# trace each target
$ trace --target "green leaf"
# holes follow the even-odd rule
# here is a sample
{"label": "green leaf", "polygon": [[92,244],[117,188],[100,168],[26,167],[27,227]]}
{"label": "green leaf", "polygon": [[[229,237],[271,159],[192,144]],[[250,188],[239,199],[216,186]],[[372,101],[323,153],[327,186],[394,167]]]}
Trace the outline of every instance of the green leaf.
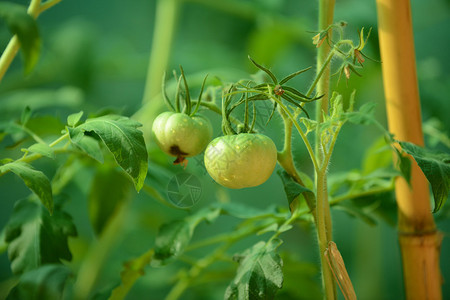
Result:
{"label": "green leaf", "polygon": [[79,128],[72,128],[68,127],[66,128],[69,133],[69,137],[72,143],[87,154],[89,156],[99,162],[103,164],[104,162],[103,154],[98,141],[94,138],[90,136],[84,134],[84,132]]}
{"label": "green leaf", "polygon": [[303,69],[295,72],[289,75],[282,79],[279,83],[279,85],[282,85],[290,80],[295,77],[302,73],[307,71],[311,69],[313,67],[310,67]]}
{"label": "green leaf", "polygon": [[154,252],[153,248],[139,257],[125,263],[124,266],[124,270],[120,273],[122,284],[113,290],[109,300],[121,300],[125,298],[129,291],[137,280],[145,274],[144,269],[150,262],[152,258]]}
{"label": "green leaf", "polygon": [[86,132],[95,132],[102,140],[113,155],[117,163],[121,166],[124,171],[130,175],[134,182],[137,192],[142,188],[147,172],[148,165],[147,163],[148,157],[145,144],[143,137],[143,133],[136,128],[143,125],[126,117],[111,115],[88,120],[77,127]]}
{"label": "green leaf", "polygon": [[28,148],[26,150],[32,153],[36,153],[50,158],[53,159],[55,158],[55,155],[53,150],[49,145],[41,143],[37,143],[32,145]]}
{"label": "green leaf", "polygon": [[94,177],[89,194],[88,202],[89,218],[95,233],[100,235],[110,219],[114,217],[123,204],[129,199],[131,195],[130,191],[131,184],[127,176],[123,172],[107,166],[98,169]]}
{"label": "green leaf", "polygon": [[9,300],[20,300],[25,299],[30,300],[53,299],[65,299],[68,293],[70,283],[73,275],[70,269],[63,265],[46,265],[26,273],[21,276],[18,285],[13,288],[7,298]]}
{"label": "green leaf", "polygon": [[408,142],[398,142],[404,151],[412,156],[415,160],[430,183],[432,188],[435,203],[434,212],[439,211],[446,201],[449,195],[450,187],[450,155],[447,153],[435,153],[423,148]]}
{"label": "green leaf", "polygon": [[167,263],[172,257],[176,257],[183,252],[185,248],[189,243],[196,227],[201,221],[206,221],[211,222],[219,216],[220,212],[220,208],[205,208],[189,216],[182,220],[177,220],[173,222],[164,224],[161,226],[155,240],[155,253],[153,263],[155,265],[162,265]]}
{"label": "green leaf", "polygon": [[67,117],[67,122],[68,126],[73,127],[77,126],[80,120],[83,115],[83,111],[80,111],[80,112],[72,114]]}
{"label": "green leaf", "polygon": [[392,165],[392,149],[385,140],[384,136],[380,136],[380,138],[376,139],[370,147],[366,151],[364,156],[362,169],[364,174],[368,174],[380,168],[386,168]]}
{"label": "green leaf", "polygon": [[376,103],[374,102],[368,102],[360,107],[359,111],[351,112],[346,112],[346,113],[342,115],[350,122],[356,124],[362,124],[364,125],[372,123],[374,118],[373,116]]}
{"label": "green leaf", "polygon": [[397,166],[400,170],[402,176],[406,181],[409,185],[410,184],[411,176],[411,170],[412,164],[410,158],[404,155],[396,148],[394,148],[397,155]]}
{"label": "green leaf", "polygon": [[43,205],[47,208],[51,215],[53,211],[53,199],[51,186],[49,181],[45,174],[40,171],[36,170],[30,165],[23,162],[16,161],[0,166],[0,173],[4,173],[10,171],[14,173],[22,179],[28,188],[36,194],[41,201]]}
{"label": "green leaf", "polygon": [[342,202],[334,206],[335,209],[339,209],[345,212],[350,216],[358,218],[363,221],[367,224],[371,226],[375,226],[377,224],[376,220],[361,208],[355,206],[350,204],[347,202]]}
{"label": "green leaf", "polygon": [[238,257],[239,262],[239,266],[235,277],[231,283],[227,288],[225,294],[225,299],[238,299],[242,300],[259,299],[274,299],[276,293],[282,286],[283,282],[282,261],[279,255],[275,252],[276,248],[280,245],[281,241],[277,240],[269,243],[259,242]]}
{"label": "green leaf", "polygon": [[352,205],[357,208],[363,210],[365,214],[372,218],[372,215],[376,216],[380,218],[393,228],[398,224],[397,217],[398,211],[395,199],[395,194],[393,189],[392,191],[388,192],[374,194],[367,196],[359,197],[351,200]]}
{"label": "green leaf", "polygon": [[259,69],[265,72],[272,80],[275,85],[279,82],[277,80],[276,78],[272,72],[268,69],[257,63],[249,56],[248,55],[249,60]]}
{"label": "green leaf", "polygon": [[[293,212],[299,205],[298,200],[299,202],[299,196],[307,193],[311,195],[315,199],[314,193],[309,189],[301,185],[294,181],[294,180],[286,171],[282,170],[278,170],[277,172],[281,179],[283,183],[284,188],[288,201],[291,212]],[[315,207],[315,203],[308,203],[308,207]]]}
{"label": "green leaf", "polygon": [[9,2],[0,2],[0,18],[4,20],[12,33],[17,36],[20,43],[25,63],[25,73],[28,74],[34,67],[38,60],[40,52],[41,41],[37,24],[33,17],[28,14],[25,6]]}
{"label": "green leaf", "polygon": [[162,265],[166,264],[169,259],[182,253],[185,248],[191,240],[193,233],[193,229],[186,220],[178,220],[170,223],[163,224],[160,228],[157,236],[155,242],[155,260],[152,262],[157,265]]}
{"label": "green leaf", "polygon": [[26,106],[24,110],[22,112],[21,119],[21,123],[22,125],[26,125],[26,124],[30,118],[32,113],[30,107],[28,106]]}
{"label": "green leaf", "polygon": [[[2,95],[2,100],[0,103],[0,115],[3,116],[13,114],[20,114],[23,110],[23,106],[29,106],[36,110],[51,107],[51,108],[60,107],[75,109],[79,108],[82,104],[84,99],[83,91],[79,88],[71,86],[64,86],[58,89],[45,89],[41,87],[33,89],[30,88],[13,91],[15,92]],[[59,117],[52,116],[51,117],[63,125],[57,127],[65,128]],[[50,118],[50,116],[44,116],[40,117],[33,117],[32,120],[40,118]],[[31,129],[30,125],[27,123],[27,127]],[[38,133],[34,130],[35,133]]]}
{"label": "green leaf", "polygon": [[9,243],[8,248],[8,255],[11,261],[11,268],[14,274],[20,274],[35,269],[44,264],[61,263],[62,259],[70,261],[72,256],[68,246],[68,237],[77,235],[76,229],[70,216],[57,208],[51,217],[48,212],[43,206],[36,202],[28,199],[24,199],[17,202],[12,215],[6,227],[6,241]]}

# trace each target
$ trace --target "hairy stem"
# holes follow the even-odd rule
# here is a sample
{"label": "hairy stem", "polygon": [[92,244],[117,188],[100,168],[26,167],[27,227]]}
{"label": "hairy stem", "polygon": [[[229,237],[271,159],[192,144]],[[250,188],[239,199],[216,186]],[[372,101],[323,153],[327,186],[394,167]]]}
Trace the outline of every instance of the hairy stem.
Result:
{"label": "hairy stem", "polygon": [[325,296],[328,300],[337,298],[335,284],[332,272],[326,260],[325,255],[325,251],[328,246],[329,238],[328,239],[329,234],[327,224],[327,218],[329,218],[329,210],[324,209],[327,205],[329,209],[326,184],[327,186],[326,178],[326,174],[325,170],[319,170],[316,174],[316,187],[317,189],[316,194],[317,200],[316,205],[316,210],[317,216],[316,221],[318,240],[319,246],[320,258],[322,269],[322,278]]}
{"label": "hairy stem", "polygon": [[[293,160],[292,149],[292,136],[293,122],[286,114],[283,110],[279,110],[281,116],[282,116],[284,124],[284,131],[285,137],[283,150],[279,151],[277,155],[280,166],[300,185],[305,186],[296,168]],[[314,218],[316,217],[315,208],[313,205],[315,200],[309,193],[305,193],[304,196],[306,198],[308,206]]]}
{"label": "hairy stem", "polygon": [[[316,168],[315,177],[317,205],[316,204],[317,218],[316,222],[322,273],[322,281],[326,299],[333,300],[337,298],[336,292],[336,288],[332,273],[324,255],[327,245],[332,239],[332,229],[330,209],[328,201],[327,176],[326,173],[328,161],[322,161],[320,168]],[[323,120],[322,114],[328,112],[329,89],[330,71],[329,63],[331,59],[331,49],[329,43],[324,43],[318,48],[317,61],[317,75],[320,74],[317,85],[317,93],[324,96],[317,101],[316,110],[316,121],[321,123]],[[319,0],[319,15],[318,26],[319,31],[326,30],[333,22],[335,0]],[[316,134],[316,140],[315,155],[319,160],[322,155],[320,147],[321,132],[317,129]],[[331,30],[327,35],[331,41]]]}

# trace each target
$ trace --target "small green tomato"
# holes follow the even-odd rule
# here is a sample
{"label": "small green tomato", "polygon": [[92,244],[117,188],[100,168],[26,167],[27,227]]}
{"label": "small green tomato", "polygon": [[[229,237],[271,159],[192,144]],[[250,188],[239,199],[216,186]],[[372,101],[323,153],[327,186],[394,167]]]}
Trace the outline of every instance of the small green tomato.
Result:
{"label": "small green tomato", "polygon": [[218,183],[228,188],[237,189],[257,186],[265,182],[271,175],[276,165],[277,159],[277,153],[276,146],[270,138],[261,134],[242,133],[237,135],[228,135],[216,138],[209,144],[205,151],[204,159],[206,168],[211,177]]}
{"label": "small green tomato", "polygon": [[166,154],[177,157],[177,159],[183,161],[184,157],[191,157],[200,154],[205,148],[212,137],[212,126],[208,119],[198,115],[191,117],[185,113],[165,112],[157,116],[152,125],[152,131],[158,145]]}

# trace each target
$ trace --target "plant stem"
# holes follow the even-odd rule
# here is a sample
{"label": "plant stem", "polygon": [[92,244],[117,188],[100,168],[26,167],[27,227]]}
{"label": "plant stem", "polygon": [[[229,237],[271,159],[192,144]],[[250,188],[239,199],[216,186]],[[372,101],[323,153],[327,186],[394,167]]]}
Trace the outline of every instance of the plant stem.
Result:
{"label": "plant stem", "polygon": [[[20,47],[20,44],[17,35],[14,35],[9,42],[7,46],[2,54],[0,58],[0,83],[3,78],[10,65],[14,59]],[[29,15],[30,15],[35,19],[43,12],[56,4],[62,0],[50,0],[42,4],[41,5],[41,0],[31,0],[30,4],[27,11]]]}
{"label": "plant stem", "polygon": [[[321,110],[326,113],[328,110],[329,88],[330,72],[329,64],[325,62],[330,59],[329,54],[331,51],[330,45],[328,43],[324,43],[318,48],[317,61],[317,74],[322,73],[324,74],[319,77],[319,81],[317,89],[319,95],[324,95],[322,99],[318,100],[316,115],[316,119],[317,121],[321,120],[322,116]],[[335,0],[320,0],[319,3],[319,21],[318,19],[319,31],[324,30],[330,26],[333,22]],[[330,30],[328,34],[328,39],[331,40],[332,36],[332,31]],[[327,66],[323,71],[322,66]]]}
{"label": "plant stem", "polygon": [[198,277],[203,270],[213,263],[219,258],[223,256],[228,248],[232,246],[232,242],[228,242],[219,247],[213,252],[205,257],[201,259],[196,262],[182,279],[178,281],[175,285],[171,290],[165,299],[168,300],[175,300],[180,298],[183,293],[188,287],[194,278]]}
{"label": "plant stem", "polygon": [[329,200],[330,205],[334,205],[343,201],[371,195],[383,193],[393,191],[394,187],[393,181],[392,184],[387,187],[374,188],[363,192],[357,193],[349,193],[335,197],[330,201]]}
{"label": "plant stem", "polygon": [[319,169],[319,166],[315,155],[311,145],[305,134],[295,118],[289,110],[277,97],[273,97],[273,95],[266,95],[271,97],[281,108],[289,117],[290,119],[293,123],[301,137],[305,145],[310,156],[312,162],[314,166],[314,169]]}
{"label": "plant stem", "polygon": [[[389,130],[399,140],[411,142],[418,145],[423,145],[423,137],[421,123],[420,101],[417,81],[410,0],[391,1],[387,0],[377,0],[378,23],[384,87]],[[396,196],[398,207],[398,226],[400,246],[403,263],[403,272],[406,295],[406,299],[442,299],[441,287],[442,279],[439,267],[440,248],[442,235],[437,231],[431,211],[428,182],[415,161],[411,158],[412,164],[410,185],[400,175],[396,181]]]}
{"label": "plant stem", "polygon": [[34,139],[37,143],[46,144],[41,138],[28,128],[26,126],[22,125],[21,128],[24,131]]}
{"label": "plant stem", "polygon": [[[284,131],[285,137],[283,150],[277,153],[277,158],[280,165],[299,185],[305,186],[296,168],[293,160],[292,149],[292,132],[293,122],[286,114],[283,110],[279,109],[280,114],[282,117],[284,124]],[[314,196],[313,198],[310,193],[303,193],[309,208],[312,213],[313,217],[316,218],[315,208],[313,205],[315,202]]]}
{"label": "plant stem", "polygon": [[[326,173],[328,160],[324,158],[324,160],[321,164],[320,168],[316,168],[315,177],[317,203],[316,208],[317,217],[316,222],[322,273],[322,281],[325,295],[327,300],[332,300],[337,299],[335,282],[331,271],[324,255],[329,241],[332,241],[332,229],[330,209],[328,201],[327,176]],[[329,43],[324,43],[318,48],[317,61],[317,76],[318,80],[317,85],[317,93],[324,96],[316,103],[316,121],[320,124],[323,120],[323,114],[328,112],[329,89],[330,71],[330,64],[332,53]],[[319,13],[318,26],[319,31],[326,30],[333,22],[335,0],[319,0]],[[319,160],[322,155],[319,145],[321,144],[321,136],[320,127],[316,130],[315,149],[315,155]],[[327,37],[331,40],[332,36],[332,31],[330,30]]]}
{"label": "plant stem", "polygon": [[327,231],[331,228],[327,226],[327,217],[329,221],[329,206],[327,194],[326,170],[319,170],[316,174],[316,196],[317,200],[316,205],[316,212],[317,216],[316,221],[320,258],[322,270],[322,282],[325,294],[325,299],[329,300],[337,298],[335,284],[332,272],[326,260],[325,251],[328,246],[330,232]]}
{"label": "plant stem", "polygon": [[101,271],[110,252],[120,236],[118,233],[123,226],[127,208],[127,204],[123,204],[113,217],[109,221],[107,226],[103,230],[97,241],[91,243],[90,248],[79,269],[77,279],[74,284],[74,295],[73,299],[80,300],[88,299],[94,286],[97,281]]}
{"label": "plant stem", "polygon": [[166,69],[168,64],[175,30],[179,0],[157,0],[156,9],[155,21],[152,44],[144,92],[143,101],[144,104],[149,102],[154,96],[160,94],[162,83],[162,76]]}

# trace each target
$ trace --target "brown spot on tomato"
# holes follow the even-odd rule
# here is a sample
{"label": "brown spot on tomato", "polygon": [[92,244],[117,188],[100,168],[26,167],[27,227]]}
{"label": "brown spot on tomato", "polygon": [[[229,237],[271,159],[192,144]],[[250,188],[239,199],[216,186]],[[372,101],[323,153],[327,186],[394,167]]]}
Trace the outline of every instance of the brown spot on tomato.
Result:
{"label": "brown spot on tomato", "polygon": [[189,154],[187,153],[186,153],[180,150],[180,149],[177,145],[173,145],[172,147],[171,145],[169,152],[170,150],[170,153],[174,156],[186,156]]}

